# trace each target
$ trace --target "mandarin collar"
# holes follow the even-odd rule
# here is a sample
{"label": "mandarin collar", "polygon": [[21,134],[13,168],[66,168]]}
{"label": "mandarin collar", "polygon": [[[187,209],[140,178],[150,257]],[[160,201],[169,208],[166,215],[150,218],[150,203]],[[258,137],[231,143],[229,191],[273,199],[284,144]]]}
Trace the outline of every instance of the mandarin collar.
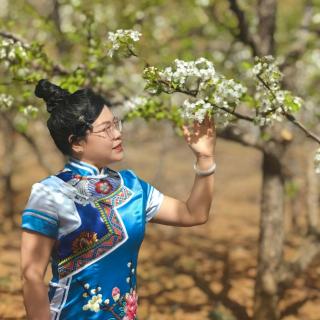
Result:
{"label": "mandarin collar", "polygon": [[108,174],[108,168],[104,167],[100,170],[95,166],[84,161],[71,157],[70,157],[68,161],[65,165],[64,170],[70,170],[73,172],[82,176],[93,176],[98,177],[107,176]]}

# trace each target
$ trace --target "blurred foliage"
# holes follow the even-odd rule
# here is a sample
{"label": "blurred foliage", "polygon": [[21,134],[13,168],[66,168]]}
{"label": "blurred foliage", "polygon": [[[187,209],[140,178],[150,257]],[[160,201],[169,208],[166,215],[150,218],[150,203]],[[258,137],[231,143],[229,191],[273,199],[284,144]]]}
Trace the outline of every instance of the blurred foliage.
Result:
{"label": "blurred foliage", "polygon": [[[163,67],[169,65],[176,58],[187,60],[203,57],[213,62],[216,68],[226,76],[241,80],[250,81],[247,70],[251,67],[248,63],[253,56],[251,49],[239,39],[238,22],[227,0],[186,0],[168,1],[164,0],[112,1],[93,0],[89,2],[82,0],[31,0],[27,1],[11,0],[1,0],[0,9],[0,30],[14,35],[23,40],[23,49],[28,58],[23,60],[18,44],[10,62],[0,60],[0,73],[3,80],[0,84],[0,92],[14,97],[14,107],[10,111],[17,128],[26,128],[26,122],[34,117],[35,112],[29,106],[39,106],[39,101],[33,97],[34,84],[41,78],[47,78],[72,92],[80,87],[89,86],[120,104],[127,98],[141,94],[144,88],[142,73],[146,63]],[[306,117],[312,126],[314,115],[318,115],[316,106],[320,99],[320,95],[313,85],[319,77],[320,60],[319,41],[317,31],[320,25],[320,8],[319,1],[314,1],[312,9],[312,18],[307,30],[302,26],[307,0],[284,0],[279,2],[276,27],[277,59],[280,63],[288,60],[289,66],[284,72],[288,75],[288,82],[297,95],[307,98],[307,104],[310,116]],[[107,54],[107,33],[121,28],[139,30],[143,35],[137,52],[141,60],[134,57],[124,60],[115,56],[112,60]],[[256,1],[238,1],[246,16],[250,30],[254,35],[257,31]],[[290,63],[289,52],[299,47],[303,40],[303,53],[299,59]],[[163,104],[171,105],[174,97],[163,94],[161,98]],[[16,110],[28,107],[23,116]],[[162,110],[156,118],[161,119],[166,111]],[[155,102],[149,109],[152,113],[157,105]],[[252,101],[247,97],[248,106],[252,105]]]}
{"label": "blurred foliage", "polygon": [[297,196],[300,190],[301,186],[295,181],[286,181],[285,186],[285,195],[290,199],[292,199]]}
{"label": "blurred foliage", "polygon": [[236,318],[231,314],[230,310],[227,310],[221,303],[217,303],[217,305],[214,309],[214,310],[209,312],[208,317],[208,319],[213,320],[236,320]]}

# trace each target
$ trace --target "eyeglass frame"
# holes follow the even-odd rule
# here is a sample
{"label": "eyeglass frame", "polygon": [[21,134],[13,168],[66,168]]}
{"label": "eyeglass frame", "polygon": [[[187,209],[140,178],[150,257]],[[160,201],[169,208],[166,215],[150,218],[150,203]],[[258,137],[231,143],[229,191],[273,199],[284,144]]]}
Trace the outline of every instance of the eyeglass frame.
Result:
{"label": "eyeglass frame", "polygon": [[[114,139],[114,135],[113,132],[115,129],[119,131],[121,134],[123,127],[122,120],[118,117],[114,117],[112,121],[108,121],[103,125],[105,125],[104,128],[98,131],[93,131],[94,128],[95,127],[91,125],[90,128],[90,132],[93,133],[98,133],[105,132],[110,139]],[[99,127],[101,125],[100,123]]]}

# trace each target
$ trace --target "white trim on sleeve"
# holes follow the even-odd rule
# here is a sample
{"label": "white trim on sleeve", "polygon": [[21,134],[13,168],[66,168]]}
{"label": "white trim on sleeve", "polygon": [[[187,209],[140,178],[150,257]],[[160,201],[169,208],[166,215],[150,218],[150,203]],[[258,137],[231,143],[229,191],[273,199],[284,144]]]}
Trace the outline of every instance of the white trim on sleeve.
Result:
{"label": "white trim on sleeve", "polygon": [[146,211],[146,222],[150,221],[157,213],[159,210],[163,200],[164,196],[162,193],[155,188],[151,186],[151,188],[147,202]]}

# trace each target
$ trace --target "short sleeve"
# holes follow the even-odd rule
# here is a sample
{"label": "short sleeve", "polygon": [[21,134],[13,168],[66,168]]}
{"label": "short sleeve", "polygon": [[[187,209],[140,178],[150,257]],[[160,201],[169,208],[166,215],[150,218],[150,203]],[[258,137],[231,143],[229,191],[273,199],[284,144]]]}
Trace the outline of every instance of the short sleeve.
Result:
{"label": "short sleeve", "polygon": [[49,237],[56,239],[58,235],[59,220],[58,219],[58,208],[50,189],[44,185],[40,183],[35,183],[32,187],[30,195],[27,203],[22,213],[22,223],[21,225],[23,229],[34,231]]}
{"label": "short sleeve", "polygon": [[145,221],[148,222],[156,215],[159,210],[163,200],[164,196],[162,193],[150,184],[143,180],[139,179],[147,199],[146,204],[146,212]]}

